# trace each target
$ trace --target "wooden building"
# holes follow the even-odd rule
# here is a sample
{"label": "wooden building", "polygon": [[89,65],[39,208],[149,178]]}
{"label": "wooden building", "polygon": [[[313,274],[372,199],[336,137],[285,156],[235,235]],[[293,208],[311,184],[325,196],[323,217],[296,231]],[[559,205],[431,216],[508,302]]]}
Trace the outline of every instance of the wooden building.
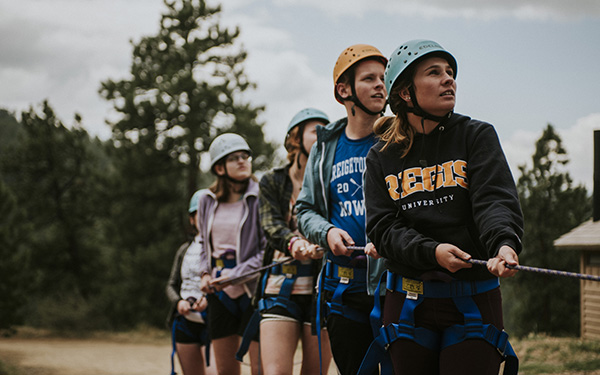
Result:
{"label": "wooden building", "polygon": [[[594,147],[593,176],[593,218],[555,240],[554,244],[557,249],[580,252],[580,273],[600,276],[600,130],[595,130],[593,136]],[[581,300],[580,304],[581,316],[581,337],[585,339],[600,339],[600,282],[581,280]]]}
{"label": "wooden building", "polygon": [[[589,220],[554,241],[554,244],[557,249],[571,251],[580,251],[580,272],[584,274],[596,275],[600,276],[600,221]],[[581,337],[585,339],[600,339],[600,282],[585,280],[580,280],[581,292],[581,300],[580,304],[581,316]]]}

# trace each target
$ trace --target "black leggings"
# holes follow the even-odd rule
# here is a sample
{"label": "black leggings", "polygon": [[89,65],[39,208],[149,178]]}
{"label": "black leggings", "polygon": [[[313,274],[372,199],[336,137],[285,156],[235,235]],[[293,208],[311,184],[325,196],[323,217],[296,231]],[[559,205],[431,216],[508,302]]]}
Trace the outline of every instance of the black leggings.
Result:
{"label": "black leggings", "polygon": [[[369,323],[360,323],[340,315],[336,314],[330,314],[326,321],[333,358],[341,375],[356,375],[369,346],[373,340],[373,335],[371,327]],[[373,297],[369,296],[365,293],[348,293],[343,295],[343,304],[363,313],[367,319],[373,306]],[[331,300],[331,292],[325,291],[324,293],[327,300]]]}
{"label": "black leggings", "polygon": [[[440,351],[432,351],[408,339],[399,339],[390,346],[389,351],[392,358],[395,375],[487,375],[497,375],[502,359],[497,349],[484,340],[470,339],[448,347]],[[456,324],[464,324],[464,317],[458,310],[451,298],[433,299],[429,298],[424,300],[414,311],[415,327],[424,327],[441,334],[444,329]],[[492,324],[501,331],[503,327],[501,290],[497,288],[488,292],[475,295],[473,299],[479,308],[484,324]],[[406,295],[400,292],[392,292],[388,291],[384,308],[383,320],[384,324],[397,323]]]}

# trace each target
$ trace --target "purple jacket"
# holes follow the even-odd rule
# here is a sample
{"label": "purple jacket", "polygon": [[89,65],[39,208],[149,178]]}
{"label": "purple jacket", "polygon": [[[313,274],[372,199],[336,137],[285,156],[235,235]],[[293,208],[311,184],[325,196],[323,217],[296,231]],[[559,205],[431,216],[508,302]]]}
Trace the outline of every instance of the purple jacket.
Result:
{"label": "purple jacket", "polygon": [[[234,278],[258,268],[262,265],[263,256],[267,241],[260,224],[258,195],[259,187],[257,182],[250,180],[248,187],[243,197],[244,205],[241,229],[237,234],[238,238],[238,248],[236,248],[236,266],[231,270],[230,277]],[[211,273],[212,269],[211,263],[212,245],[210,238],[215,213],[219,203],[213,193],[207,190],[207,193],[200,198],[197,216],[200,239],[203,249],[201,253],[200,266],[200,274]],[[258,278],[252,278],[246,282],[249,291],[254,292]]]}

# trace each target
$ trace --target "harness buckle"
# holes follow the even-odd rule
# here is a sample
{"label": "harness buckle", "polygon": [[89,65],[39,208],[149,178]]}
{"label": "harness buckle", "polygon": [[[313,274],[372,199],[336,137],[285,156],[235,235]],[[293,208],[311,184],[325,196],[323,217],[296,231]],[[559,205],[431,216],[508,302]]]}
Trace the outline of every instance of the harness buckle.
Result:
{"label": "harness buckle", "polygon": [[413,292],[407,292],[406,297],[407,299],[414,300],[418,300],[418,294]]}

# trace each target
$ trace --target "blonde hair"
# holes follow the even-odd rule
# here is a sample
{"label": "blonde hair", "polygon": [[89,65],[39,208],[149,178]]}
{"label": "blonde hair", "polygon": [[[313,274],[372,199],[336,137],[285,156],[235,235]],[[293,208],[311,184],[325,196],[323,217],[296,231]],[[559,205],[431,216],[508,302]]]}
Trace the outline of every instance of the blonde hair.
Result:
{"label": "blonde hair", "polygon": [[408,104],[401,98],[400,93],[403,89],[411,87],[414,73],[414,67],[408,67],[406,71],[397,79],[389,94],[389,107],[396,116],[389,116],[383,117],[377,120],[374,125],[374,133],[386,143],[382,148],[382,152],[392,143],[398,144],[404,146],[402,157],[406,156],[410,150],[413,144],[416,132],[414,128],[409,124],[407,115],[408,111]]}

